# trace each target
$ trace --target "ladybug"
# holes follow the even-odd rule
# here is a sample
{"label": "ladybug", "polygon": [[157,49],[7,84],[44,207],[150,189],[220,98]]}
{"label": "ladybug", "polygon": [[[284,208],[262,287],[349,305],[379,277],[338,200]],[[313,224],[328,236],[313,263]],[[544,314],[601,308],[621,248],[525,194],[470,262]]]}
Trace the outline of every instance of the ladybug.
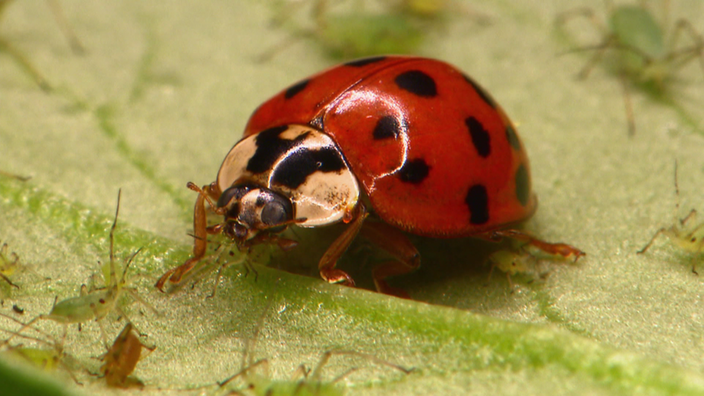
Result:
{"label": "ladybug", "polygon": [[[410,272],[420,265],[419,253],[402,232],[436,238],[477,237],[496,241],[506,237],[526,242],[550,253],[577,259],[585,253],[567,244],[544,242],[520,231],[505,228],[529,218],[536,211],[537,201],[532,191],[528,158],[512,123],[491,96],[469,77],[447,63],[427,58],[398,56],[380,56],[345,63],[294,84],[260,106],[249,119],[242,138],[225,157],[215,182],[201,188],[190,182],[187,187],[199,193],[195,206],[194,221],[195,239],[193,257],[180,266],[165,273],[155,285],[161,290],[167,281],[176,283],[205,256],[208,234],[224,234],[244,249],[259,243],[277,243],[284,248],[295,243],[276,236],[288,226],[315,227],[343,222],[349,225],[328,249],[319,262],[320,276],[328,282],[354,286],[354,281],[347,273],[335,267],[337,261],[360,232],[397,258],[374,268],[373,277],[379,292],[405,296],[402,291],[391,288],[385,281],[386,277]],[[205,201],[215,213],[223,216],[222,223],[207,227]],[[364,221],[371,212],[378,221]]]}

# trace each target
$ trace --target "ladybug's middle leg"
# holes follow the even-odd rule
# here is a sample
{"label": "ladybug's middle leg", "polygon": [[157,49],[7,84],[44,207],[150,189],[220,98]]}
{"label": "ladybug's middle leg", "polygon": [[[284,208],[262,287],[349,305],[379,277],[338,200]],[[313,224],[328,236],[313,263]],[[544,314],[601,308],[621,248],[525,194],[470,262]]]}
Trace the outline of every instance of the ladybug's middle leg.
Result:
{"label": "ladybug's middle leg", "polygon": [[368,214],[364,206],[361,202],[357,204],[350,220],[346,221],[351,224],[344,231],[330,246],[324,254],[319,263],[320,276],[330,283],[340,283],[347,286],[355,286],[354,280],[345,272],[339,269],[335,268],[338,260],[344,253],[358,234],[363,223]]}
{"label": "ladybug's middle leg", "polygon": [[420,254],[416,248],[402,231],[385,223],[376,221],[372,222],[365,222],[360,234],[393,256],[397,260],[390,260],[377,265],[372,272],[374,282],[378,292],[404,298],[410,298],[405,291],[388,285],[386,278],[404,274],[414,271],[420,266]]}

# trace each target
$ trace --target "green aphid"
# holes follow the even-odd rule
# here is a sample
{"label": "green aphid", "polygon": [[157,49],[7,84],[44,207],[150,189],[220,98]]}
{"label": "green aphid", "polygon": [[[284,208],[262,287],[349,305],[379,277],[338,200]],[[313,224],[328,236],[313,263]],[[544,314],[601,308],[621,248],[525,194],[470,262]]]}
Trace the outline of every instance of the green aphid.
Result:
{"label": "green aphid", "polygon": [[[672,225],[658,229],[649,242],[640,250],[636,253],[641,254],[646,252],[660,235],[665,235],[674,245],[683,250],[692,254],[692,272],[698,275],[696,268],[698,258],[701,258],[701,253],[704,252],[704,222],[697,223],[697,211],[693,208],[684,218],[678,219],[675,213],[676,220]],[[678,200],[674,211],[679,212],[679,191],[677,179],[677,163],[675,163],[675,187]]]}
{"label": "green aphid", "polygon": [[[629,131],[631,135],[635,133],[635,125],[628,87],[630,82],[657,96],[663,95],[669,82],[675,79],[679,70],[692,61],[698,59],[701,67],[704,72],[704,39],[688,20],[680,18],[670,30],[665,17],[659,22],[656,17],[645,5],[621,5],[610,8],[608,17],[605,23],[596,17],[593,10],[585,8],[569,11],[560,15],[556,22],[561,25],[576,17],[587,18],[601,34],[602,38],[598,44],[578,49],[596,51],[579,74],[579,78],[586,78],[595,65],[605,60],[606,67],[619,76],[623,84]],[[664,3],[662,15],[667,14],[667,3]],[[608,50],[610,57],[603,58]]]}
{"label": "green aphid", "polygon": [[101,320],[111,312],[116,311],[123,317],[127,317],[117,303],[125,291],[133,298],[157,314],[156,310],[138,296],[136,291],[126,286],[126,273],[133,259],[139,251],[135,252],[128,260],[119,279],[117,275],[114,256],[114,234],[119,213],[120,195],[118,192],[117,207],[113,224],[110,233],[110,249],[109,276],[105,281],[105,287],[90,290],[83,284],[80,296],[70,298],[56,302],[49,314],[42,314],[29,321],[28,326],[41,319],[45,319],[66,325],[85,323],[94,319],[100,327],[104,342],[107,346],[107,338]]}

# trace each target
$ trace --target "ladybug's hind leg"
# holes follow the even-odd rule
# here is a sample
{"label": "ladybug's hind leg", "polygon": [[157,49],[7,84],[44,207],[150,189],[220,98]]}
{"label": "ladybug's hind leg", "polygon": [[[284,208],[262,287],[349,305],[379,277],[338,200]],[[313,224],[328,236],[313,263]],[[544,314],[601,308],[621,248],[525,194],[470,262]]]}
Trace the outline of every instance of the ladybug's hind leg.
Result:
{"label": "ladybug's hind leg", "polygon": [[552,255],[558,255],[568,259],[573,258],[575,262],[586,253],[577,248],[567,244],[561,243],[551,243],[540,240],[529,234],[516,229],[508,229],[506,230],[501,230],[491,231],[481,235],[476,236],[479,237],[494,241],[499,241],[504,238],[508,238],[526,243],[540,250]]}
{"label": "ladybug's hind leg", "polygon": [[410,298],[404,290],[392,287],[388,285],[386,278],[393,276],[409,273],[417,269],[420,265],[420,255],[418,251],[402,231],[387,224],[382,222],[375,222],[371,221],[364,224],[360,234],[393,256],[397,260],[392,260],[384,262],[378,265],[373,269],[372,274],[377,291],[381,293],[392,295],[403,298]]}

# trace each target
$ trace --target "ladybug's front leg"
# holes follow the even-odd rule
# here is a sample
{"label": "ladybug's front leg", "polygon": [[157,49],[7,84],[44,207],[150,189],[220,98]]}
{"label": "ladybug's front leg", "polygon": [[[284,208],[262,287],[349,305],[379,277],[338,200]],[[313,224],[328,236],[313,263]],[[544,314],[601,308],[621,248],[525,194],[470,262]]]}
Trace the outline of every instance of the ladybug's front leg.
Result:
{"label": "ladybug's front leg", "polygon": [[218,232],[219,228],[216,227],[209,231],[207,225],[207,218],[205,208],[205,202],[211,190],[208,185],[202,190],[189,181],[188,187],[199,193],[194,208],[194,241],[193,256],[180,266],[171,269],[161,276],[156,283],[155,287],[162,291],[167,280],[173,283],[179,283],[184,275],[192,269],[205,255],[207,248],[207,237],[208,233]]}
{"label": "ladybug's front leg", "polygon": [[577,248],[567,244],[561,243],[551,243],[540,240],[529,234],[515,229],[503,230],[491,231],[478,236],[494,241],[499,241],[504,238],[509,238],[520,241],[525,242],[530,245],[551,255],[558,255],[567,258],[574,258],[574,261],[587,254]]}
{"label": "ladybug's front leg", "polygon": [[338,260],[344,253],[358,234],[363,223],[368,214],[363,204],[359,201],[351,217],[352,218],[344,222],[350,223],[348,227],[330,246],[324,254],[319,263],[320,276],[330,283],[340,283],[346,286],[355,286],[353,279],[345,272],[335,267]]}
{"label": "ladybug's front leg", "polygon": [[420,254],[416,248],[402,231],[387,224],[382,222],[366,222],[360,233],[363,236],[393,256],[397,260],[390,260],[376,266],[372,272],[374,282],[378,292],[403,298],[410,298],[410,296],[403,290],[389,286],[385,279],[389,277],[405,274],[416,270],[420,265]]}

